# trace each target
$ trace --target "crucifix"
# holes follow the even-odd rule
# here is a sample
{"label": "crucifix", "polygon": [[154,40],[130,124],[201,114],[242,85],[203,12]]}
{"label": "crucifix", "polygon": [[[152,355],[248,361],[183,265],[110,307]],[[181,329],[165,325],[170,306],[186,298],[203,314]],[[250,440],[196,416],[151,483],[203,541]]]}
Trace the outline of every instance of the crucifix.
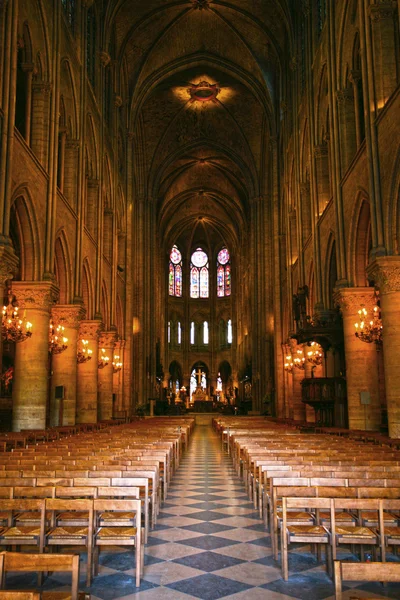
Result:
{"label": "crucifix", "polygon": [[197,389],[201,388],[202,368],[198,367],[195,373],[196,374],[197,384]]}

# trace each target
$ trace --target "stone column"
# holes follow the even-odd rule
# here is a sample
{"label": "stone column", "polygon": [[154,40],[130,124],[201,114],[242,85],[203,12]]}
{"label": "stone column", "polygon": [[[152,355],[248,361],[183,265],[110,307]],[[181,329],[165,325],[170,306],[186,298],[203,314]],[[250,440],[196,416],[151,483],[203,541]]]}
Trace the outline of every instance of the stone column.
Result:
{"label": "stone column", "polygon": [[98,205],[99,191],[99,181],[96,179],[89,179],[87,182],[87,195],[86,218],[85,223],[86,227],[96,241],[97,238],[97,214],[99,209]]}
{"label": "stone column", "polygon": [[[76,420],[77,378],[77,365],[78,335],[79,324],[84,315],[84,309],[78,305],[55,305],[52,309],[52,316],[54,324],[64,326],[64,336],[68,338],[67,347],[62,353],[53,355],[51,359],[51,371],[52,369],[50,392],[50,426],[67,425],[74,425]],[[55,390],[56,386],[64,386],[64,395],[63,399],[55,399]]]}
{"label": "stone column", "polygon": [[[122,368],[116,372],[113,368],[113,394],[115,394],[116,400],[116,404],[115,409],[119,411],[124,410],[123,397],[123,376],[124,356],[125,340],[118,340],[115,345],[114,348],[113,362],[118,362],[122,363]],[[116,358],[118,355],[119,359]]]}
{"label": "stone column", "polygon": [[84,339],[89,341],[89,347],[92,351],[92,358],[88,361],[77,365],[77,390],[76,413],[76,423],[93,423],[97,422],[98,388],[98,340],[102,325],[101,321],[95,320],[84,320],[80,322],[78,337],[78,351],[80,347],[80,340]]}
{"label": "stone column", "polygon": [[[306,421],[306,410],[305,405],[302,401],[302,391],[301,382],[304,378],[304,370],[298,368],[293,365],[292,378],[292,401],[291,412],[294,420],[301,421]],[[296,340],[291,340],[290,342],[291,354],[294,359],[297,355],[297,350],[302,350],[303,346],[297,344]]]}
{"label": "stone column", "polygon": [[31,146],[32,150],[44,168],[47,166],[48,150],[48,132],[47,127],[48,123],[49,105],[51,86],[49,83],[38,82],[32,84],[32,92],[33,98],[32,105]]}
{"label": "stone column", "polygon": [[353,85],[354,106],[355,116],[356,138],[357,150],[361,144],[365,137],[364,126],[364,116],[365,115],[361,114],[362,108],[360,94],[363,92],[360,89],[361,72],[353,69],[350,72],[349,78]]}
{"label": "stone column", "polygon": [[113,383],[113,367],[112,363],[113,359],[114,347],[117,338],[116,331],[109,331],[107,332],[101,332],[99,339],[98,358],[100,362],[101,349],[104,349],[106,354],[109,358],[108,364],[104,367],[98,369],[98,388],[99,392],[98,397],[98,421],[112,419],[112,405]]}
{"label": "stone column", "polygon": [[341,173],[344,174],[348,168],[356,153],[356,125],[354,101],[353,89],[347,87],[337,92],[337,98],[339,111],[340,131],[341,138],[340,142],[341,152]]}
{"label": "stone column", "polygon": [[58,294],[58,288],[51,282],[13,282],[12,289],[22,316],[32,323],[32,336],[25,341],[16,344],[13,389],[13,431],[19,431],[23,429],[44,429],[46,425],[46,409],[48,393],[48,361],[49,311]]}
{"label": "stone column", "polygon": [[375,63],[375,89],[377,106],[378,110],[383,107],[397,86],[398,66],[396,58],[398,51],[396,40],[397,21],[396,16],[396,2],[389,0],[380,0],[369,6]]}
{"label": "stone column", "polygon": [[[379,384],[377,362],[377,353],[375,343],[364,343],[355,336],[355,323],[359,321],[358,311],[363,305],[371,315],[375,304],[374,289],[370,287],[359,287],[357,288],[342,288],[335,293],[335,301],[340,305],[343,316],[344,342],[345,347],[347,394],[349,429],[379,430],[381,422],[381,410],[379,394]],[[361,404],[361,392],[369,392],[370,399],[368,404]]]}
{"label": "stone column", "polygon": [[383,330],[383,351],[385,384],[388,415],[389,436],[393,438],[400,438],[400,320],[400,257],[396,256],[378,257],[368,268],[368,274],[375,282],[379,289]]}
{"label": "stone column", "polygon": [[315,146],[314,151],[316,169],[317,187],[317,198],[318,214],[321,215],[325,209],[330,200],[331,194],[330,190],[329,169],[328,145],[324,143],[318,146]]}
{"label": "stone column", "polygon": [[63,194],[67,199],[70,205],[75,209],[77,208],[78,177],[79,141],[68,139],[67,138],[65,148],[64,176],[63,189]]}
{"label": "stone column", "polygon": [[311,234],[311,203],[310,186],[309,182],[304,182],[300,184],[301,209],[302,215],[302,245],[304,245],[308,239]]}

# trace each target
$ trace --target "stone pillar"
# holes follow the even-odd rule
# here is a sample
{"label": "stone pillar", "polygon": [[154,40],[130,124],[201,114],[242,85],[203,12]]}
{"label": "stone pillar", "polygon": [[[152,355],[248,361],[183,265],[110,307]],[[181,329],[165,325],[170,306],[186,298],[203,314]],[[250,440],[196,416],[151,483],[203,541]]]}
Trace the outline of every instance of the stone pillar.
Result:
{"label": "stone pillar", "polygon": [[[51,369],[52,373],[51,377],[50,396],[50,426],[67,425],[74,425],[76,420],[77,378],[77,364],[78,336],[79,324],[84,315],[84,309],[78,305],[55,305],[52,309],[52,316],[54,324],[64,326],[64,336],[68,338],[67,347],[62,353],[53,355],[51,359]],[[55,390],[56,386],[64,386],[64,395],[63,399],[55,399]]]}
{"label": "stone pillar", "polygon": [[33,98],[32,105],[31,146],[32,150],[44,168],[47,166],[48,148],[48,126],[49,104],[51,85],[47,83],[39,82],[32,85],[32,94]]}
{"label": "stone pillar", "polygon": [[400,257],[396,256],[378,257],[368,268],[368,274],[375,282],[379,289],[383,332],[383,347],[384,369],[389,431],[389,436],[393,438],[400,438],[400,321]]}
{"label": "stone pillar", "polygon": [[337,92],[337,98],[339,111],[340,129],[341,141],[340,139],[341,157],[341,173],[344,174],[348,168],[356,153],[356,125],[354,99],[353,90],[347,87]]}
{"label": "stone pillar", "polygon": [[362,113],[362,108],[361,99],[362,89],[360,89],[361,72],[353,69],[350,72],[349,78],[353,85],[354,105],[355,116],[356,138],[357,150],[361,144],[365,137],[364,115],[360,113]]}
{"label": "stone pillar", "polygon": [[[374,289],[370,287],[359,287],[357,288],[342,288],[335,293],[335,301],[340,305],[343,316],[344,342],[345,348],[348,413],[349,429],[378,430],[381,423],[381,410],[379,394],[379,384],[377,362],[377,353],[375,343],[364,343],[355,336],[355,323],[359,321],[358,311],[363,305],[371,315],[374,305]],[[370,404],[361,404],[360,392],[369,392],[370,398]]]}
{"label": "stone pillar", "polygon": [[301,207],[302,219],[302,245],[304,245],[308,239],[311,234],[312,229],[311,222],[311,203],[310,186],[309,182],[305,182],[300,184]]}
{"label": "stone pillar", "polygon": [[16,344],[13,389],[13,431],[19,431],[23,429],[44,429],[46,425],[46,409],[48,393],[48,361],[49,311],[58,294],[58,288],[51,282],[13,282],[12,289],[22,316],[32,323],[32,336],[25,341]]}
{"label": "stone pillar", "polygon": [[[125,340],[119,340],[115,343],[114,350],[114,355],[113,362],[118,362],[122,363],[122,368],[117,371],[113,370],[113,394],[115,394],[116,401],[115,405],[115,409],[119,411],[124,410],[123,399],[123,378],[124,356]],[[116,357],[120,357],[117,359]]]}
{"label": "stone pillar", "polygon": [[96,241],[97,238],[97,214],[99,209],[98,205],[99,193],[99,181],[96,179],[89,179],[87,183],[87,195],[86,218],[85,223],[86,227]]}
{"label": "stone pillar", "polygon": [[86,362],[78,364],[77,369],[77,390],[76,413],[76,423],[93,423],[97,422],[98,388],[98,340],[102,325],[100,321],[96,320],[84,320],[80,322],[78,338],[78,351],[80,347],[80,340],[84,339],[89,341],[89,347],[92,351],[92,359]]}
{"label": "stone pillar", "polygon": [[[293,365],[292,378],[291,414],[296,421],[306,421],[306,410],[305,405],[302,401],[302,389],[301,382],[304,378],[304,370],[298,368]],[[302,345],[298,345],[296,341],[292,339],[290,343],[291,352],[293,360],[297,355],[297,350],[302,350]]]}
{"label": "stone pillar", "polygon": [[109,358],[108,364],[102,368],[98,368],[98,388],[99,392],[98,397],[98,421],[112,419],[112,410],[113,406],[112,402],[113,386],[113,359],[114,347],[117,337],[116,332],[112,331],[107,332],[102,332],[99,338],[98,359],[100,364],[101,349],[104,349],[106,354]]}
{"label": "stone pillar", "polygon": [[324,143],[318,146],[315,146],[314,151],[316,169],[317,187],[317,196],[318,216],[322,214],[330,200],[331,194],[330,190],[329,169],[328,145]]}
{"label": "stone pillar", "polygon": [[76,209],[77,205],[78,166],[79,150],[79,141],[67,139],[65,147],[64,177],[63,193],[71,206]]}
{"label": "stone pillar", "polygon": [[372,3],[369,7],[375,64],[375,90],[377,107],[379,111],[385,104],[397,86],[398,66],[397,62],[398,50],[396,39],[397,22],[396,15],[396,2],[389,0],[379,0],[379,2]]}

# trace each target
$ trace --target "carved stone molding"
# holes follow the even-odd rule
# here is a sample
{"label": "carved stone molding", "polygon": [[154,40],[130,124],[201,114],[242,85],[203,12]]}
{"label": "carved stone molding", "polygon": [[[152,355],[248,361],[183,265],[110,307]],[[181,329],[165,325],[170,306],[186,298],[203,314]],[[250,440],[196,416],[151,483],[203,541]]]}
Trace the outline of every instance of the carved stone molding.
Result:
{"label": "carved stone molding", "polygon": [[379,257],[367,268],[367,272],[369,279],[374,281],[377,288],[379,289],[380,295],[383,295],[394,292],[400,292],[400,257],[396,256],[389,256],[385,257]]}
{"label": "carved stone molding", "polygon": [[341,288],[336,290],[334,294],[334,302],[339,306],[341,311],[344,316],[350,316],[352,317],[358,314],[358,310],[363,306],[371,313],[376,303],[375,292],[373,287],[357,287],[355,288]]}
{"label": "carved stone molding", "polygon": [[358,85],[357,84],[361,78],[361,71],[354,69],[352,69],[349,74],[349,79],[354,85]]}
{"label": "carved stone molding", "polygon": [[35,282],[20,281],[18,282],[12,282],[12,292],[15,294],[19,308],[24,309],[49,310],[52,305],[56,302],[59,292],[58,286],[52,282],[45,282],[41,281]]}
{"label": "carved stone molding", "polygon": [[194,9],[202,10],[204,9],[208,9],[209,7],[209,0],[191,0],[192,5]]}
{"label": "carved stone molding", "polygon": [[83,306],[77,305],[56,305],[52,307],[51,313],[54,320],[57,320],[58,323],[72,329],[78,329],[81,321],[84,317],[86,312]]}
{"label": "carved stone molding", "polygon": [[117,94],[115,94],[114,97],[114,104],[116,108],[120,108],[122,106],[123,102],[123,100],[121,96]]}
{"label": "carved stone molding", "polygon": [[79,140],[75,139],[67,139],[66,142],[65,147],[66,145],[66,149],[70,150],[75,151],[79,150],[80,144]]}
{"label": "carved stone molding", "polygon": [[4,245],[0,243],[0,285],[4,285],[6,281],[13,278],[17,271],[18,265],[19,260],[14,251],[13,247],[9,244],[5,243]]}
{"label": "carved stone molding", "polygon": [[99,337],[99,346],[105,348],[109,349],[113,349],[118,337],[116,331],[102,331]]}
{"label": "carved stone molding", "polygon": [[307,196],[310,194],[310,183],[308,182],[301,182],[299,188],[300,186],[300,191],[302,195]]}
{"label": "carved stone molding", "polygon": [[117,351],[122,350],[124,349],[126,344],[126,340],[122,339],[118,339],[115,343],[114,350]]}
{"label": "carved stone molding", "polygon": [[380,0],[374,4],[371,4],[368,9],[370,18],[372,22],[378,22],[382,20],[393,19],[395,12],[397,3],[394,1]]}
{"label": "carved stone molding", "polygon": [[88,186],[88,187],[93,188],[95,189],[99,187],[99,181],[98,179],[88,178],[87,182]]}
{"label": "carved stone molding", "polygon": [[99,54],[100,61],[103,66],[106,67],[111,63],[111,57],[108,52],[104,51],[100,51]]}
{"label": "carved stone molding", "polygon": [[328,155],[328,147],[327,143],[323,143],[314,147],[314,154],[315,158],[320,158],[327,157]]}
{"label": "carved stone molding", "polygon": [[353,89],[348,87],[337,91],[337,100],[339,105],[353,104],[354,102],[354,98]]}
{"label": "carved stone molding", "polygon": [[102,322],[98,320],[82,320],[79,325],[79,336],[84,339],[91,341],[98,341],[98,338],[102,330],[103,326]]}
{"label": "carved stone molding", "polygon": [[48,82],[34,82],[32,85],[32,89],[34,93],[38,94],[42,94],[45,96],[49,96],[52,90],[52,84]]}

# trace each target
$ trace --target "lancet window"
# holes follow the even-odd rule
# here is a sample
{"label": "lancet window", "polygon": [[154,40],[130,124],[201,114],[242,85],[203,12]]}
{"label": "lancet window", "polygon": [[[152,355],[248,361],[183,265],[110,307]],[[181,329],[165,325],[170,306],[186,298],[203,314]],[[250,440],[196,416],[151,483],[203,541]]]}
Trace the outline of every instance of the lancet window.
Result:
{"label": "lancet window", "polygon": [[170,254],[169,269],[169,296],[182,297],[182,256],[179,250],[175,244],[171,250]]}
{"label": "lancet window", "polygon": [[228,250],[224,247],[219,251],[217,258],[217,296],[222,297],[231,296],[231,268],[230,255]]}

